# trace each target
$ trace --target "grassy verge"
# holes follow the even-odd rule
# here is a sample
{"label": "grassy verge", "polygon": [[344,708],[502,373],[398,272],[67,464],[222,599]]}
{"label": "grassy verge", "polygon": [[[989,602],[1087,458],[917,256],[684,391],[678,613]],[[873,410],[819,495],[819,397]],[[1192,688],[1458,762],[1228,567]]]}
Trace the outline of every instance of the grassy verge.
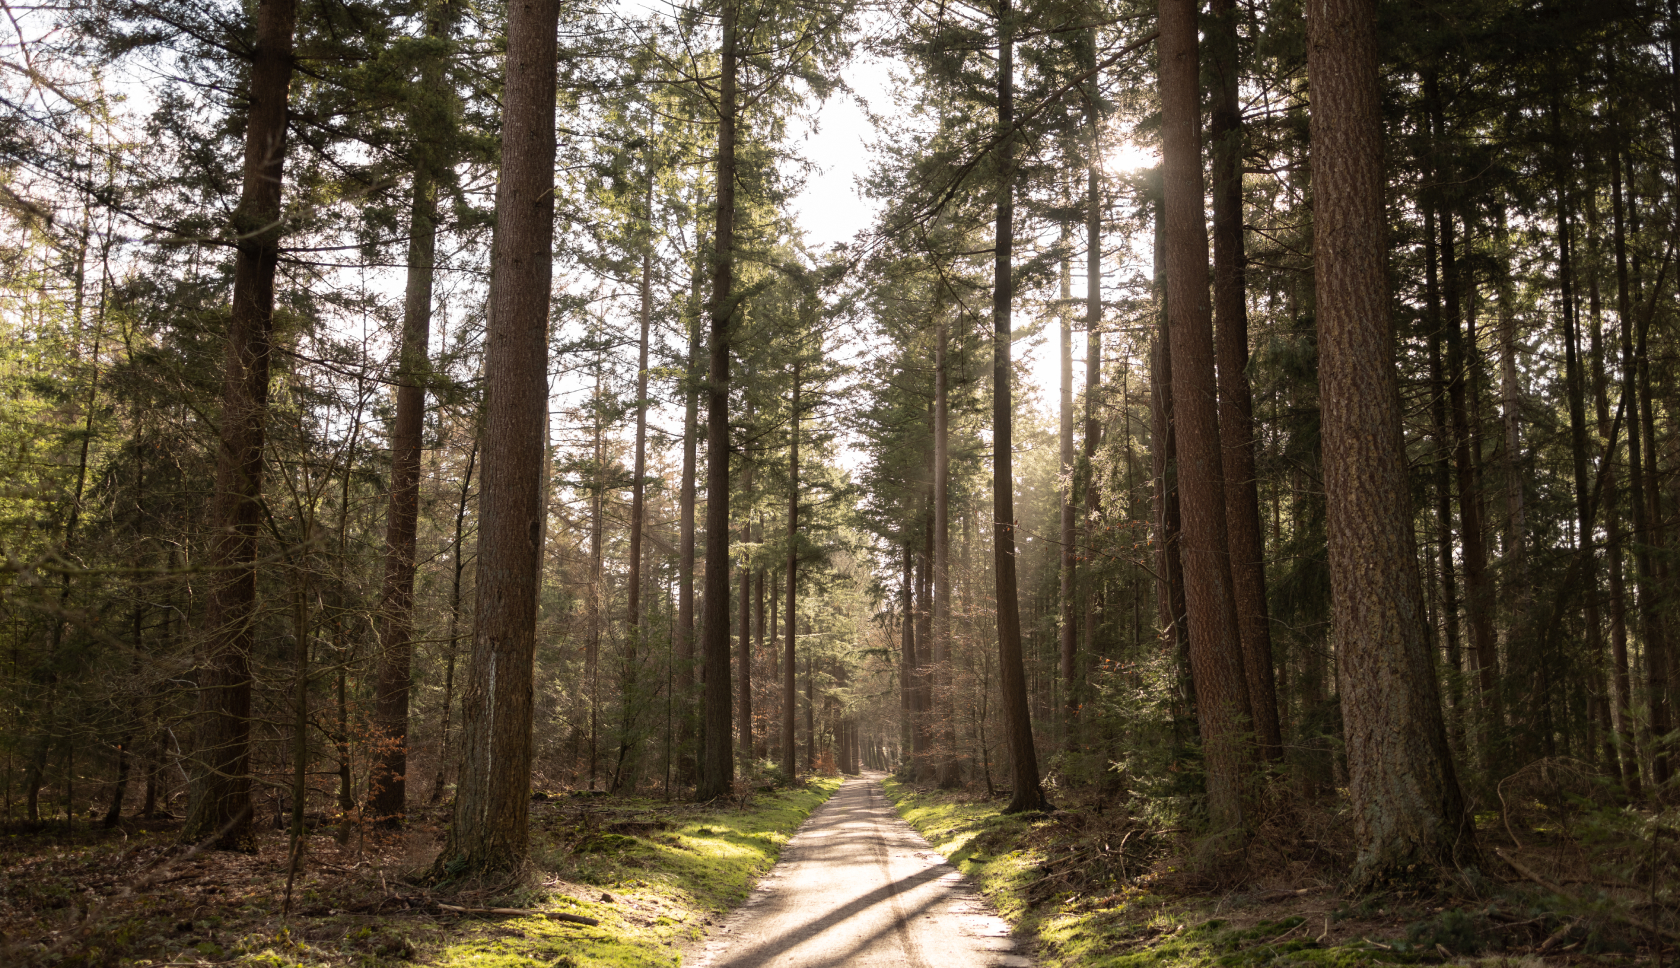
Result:
{"label": "grassy verge", "polygon": [[[417,964],[450,968],[582,968],[586,966],[676,966],[681,942],[698,937],[718,916],[745,898],[756,877],[770,868],[797,827],[838,788],[839,779],[815,778],[803,789],[758,794],[749,805],[700,806],[622,797],[558,796],[532,804],[532,867],[525,877],[499,886],[425,888],[406,879],[425,868],[441,842],[441,828],[420,821],[403,834],[340,845],[324,833],[310,838],[309,859],[296,887],[290,916],[280,915],[286,859],[283,835],[264,834],[257,855],[208,854],[182,858],[167,829],[126,836],[88,834],[77,840],[15,837],[0,843],[0,964],[74,966],[242,965],[269,968],[374,968]],[[437,908],[438,902],[466,907],[568,912],[600,919],[597,927],[574,926],[540,917],[463,917]]]}
{"label": "grassy verge", "polygon": [[1032,940],[1045,968],[1247,968],[1251,966],[1347,968],[1386,964],[1477,965],[1535,968],[1543,964],[1626,964],[1631,951],[1583,932],[1568,954],[1548,960],[1535,953],[1556,928],[1561,939],[1567,922],[1541,904],[1511,895],[1468,903],[1393,896],[1349,899],[1324,882],[1209,894],[1174,890],[1171,868],[1157,861],[1146,869],[1126,869],[1126,854],[1112,848],[1120,834],[1097,817],[1077,811],[1025,818],[1002,815],[1002,803],[965,794],[921,791],[889,779],[885,789],[902,816],[980,888],[1018,934]]}

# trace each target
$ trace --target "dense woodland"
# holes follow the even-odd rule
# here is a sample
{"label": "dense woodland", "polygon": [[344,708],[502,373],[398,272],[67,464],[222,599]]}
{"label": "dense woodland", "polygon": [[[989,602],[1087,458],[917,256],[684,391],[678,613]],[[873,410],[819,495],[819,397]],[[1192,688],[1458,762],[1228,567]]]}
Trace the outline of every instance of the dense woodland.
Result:
{"label": "dense woodland", "polygon": [[[451,817],[438,876],[518,867],[533,793],[589,790],[714,801],[816,772],[878,770],[1043,811],[1077,800],[1191,834],[1196,864],[1227,868],[1246,842],[1327,823],[1346,833],[1341,873],[1357,885],[1472,877],[1498,864],[1486,819],[1525,789],[1574,790],[1652,883],[1674,841],[1680,488],[1680,16],[1672,1],[970,0],[688,0],[646,8],[575,0],[76,0],[7,10],[0,32],[0,542],[0,817],[19,831],[174,816],[182,843],[248,851],[259,831],[396,827],[422,808]],[[848,245],[808,245],[792,205],[813,165],[797,134],[863,69],[892,72],[860,189],[879,218]],[[1037,386],[1027,347],[1060,354],[1060,382]]]}

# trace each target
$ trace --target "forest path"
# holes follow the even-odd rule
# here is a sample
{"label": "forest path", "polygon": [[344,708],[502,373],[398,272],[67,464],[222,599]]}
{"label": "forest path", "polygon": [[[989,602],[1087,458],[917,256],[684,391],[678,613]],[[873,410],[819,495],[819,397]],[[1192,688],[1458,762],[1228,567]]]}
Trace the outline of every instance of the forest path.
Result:
{"label": "forest path", "polygon": [[806,821],[744,905],[716,929],[695,962],[704,968],[932,968],[1031,967],[1032,960],[1017,953],[1009,929],[967,880],[896,814],[876,774],[850,780]]}

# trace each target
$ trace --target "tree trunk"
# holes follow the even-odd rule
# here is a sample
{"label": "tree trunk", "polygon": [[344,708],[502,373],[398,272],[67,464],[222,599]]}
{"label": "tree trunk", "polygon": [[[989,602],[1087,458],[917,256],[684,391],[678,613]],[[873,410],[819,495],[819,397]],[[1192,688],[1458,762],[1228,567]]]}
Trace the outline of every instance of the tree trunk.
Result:
{"label": "tree trunk", "polygon": [[1649,728],[1641,738],[1653,755],[1652,781],[1659,786],[1668,780],[1668,761],[1653,745],[1653,739],[1667,733],[1667,708],[1661,684],[1667,676],[1667,653],[1655,605],[1655,584],[1650,552],[1651,521],[1645,492],[1653,484],[1644,471],[1642,431],[1636,421],[1642,410],[1642,388],[1638,376],[1638,355],[1643,346],[1636,347],[1628,266],[1621,165],[1622,149],[1618,139],[1611,148],[1613,230],[1618,282],[1618,312],[1621,335],[1623,395],[1628,402],[1630,421],[1628,438],[1629,498],[1632,519],[1636,601],[1645,648],[1648,684]]}
{"label": "tree trunk", "polygon": [[781,767],[790,783],[796,775],[796,627],[798,578],[799,436],[802,360],[796,357],[794,362],[790,411],[789,485],[787,525],[788,551],[787,561],[785,659],[782,672],[782,736]]}
{"label": "tree trunk", "polygon": [[293,70],[293,40],[297,0],[263,0],[257,7],[241,197],[232,219],[236,243],[233,298],[227,338],[216,480],[211,509],[210,587],[204,621],[207,638],[198,679],[197,752],[189,813],[181,835],[183,843],[254,852],[250,775],[252,674],[250,667],[256,605],[256,555],[262,512],[263,459],[276,274],[279,252],[282,178],[286,151],[289,85]]}
{"label": "tree trunk", "polygon": [[1044,811],[1050,806],[1040,784],[1025,677],[1017,585],[1013,511],[1011,358],[1013,281],[1012,277],[1014,160],[1013,63],[1014,14],[1010,0],[1001,0],[998,6],[997,126],[1000,140],[996,150],[998,172],[993,307],[994,335],[992,439],[993,450],[994,554],[1001,693],[1013,773],[1012,798],[1004,812]]}
{"label": "tree trunk", "polygon": [[[1086,561],[1095,561],[1100,497],[1095,464],[1102,429],[1098,409],[1101,388],[1102,352],[1102,219],[1100,181],[1100,77],[1093,73],[1084,92],[1087,127],[1090,139],[1086,176],[1086,264],[1087,284],[1085,314],[1087,355],[1081,481],[1084,491],[1084,549]],[[1096,595],[1092,580],[1087,579],[1083,589],[1075,588],[1082,598],[1083,618],[1081,624],[1086,655],[1096,655]],[[1088,33],[1085,44],[1086,67],[1096,72],[1097,31],[1094,26]]]}
{"label": "tree trunk", "polygon": [[[683,711],[677,728],[680,759],[676,772],[678,785],[686,785],[695,780],[696,761],[690,748],[694,737],[694,719],[691,708],[696,666],[695,605],[695,575],[696,541],[695,516],[699,427],[698,407],[702,369],[702,321],[697,307],[690,322],[688,353],[684,382],[685,401],[682,470],[679,497],[679,559],[677,625],[677,666],[674,689],[683,701]],[[701,254],[697,246],[692,291],[699,293],[701,280],[700,264]]]}
{"label": "tree trunk", "polygon": [[1359,851],[1354,880],[1363,885],[1432,877],[1474,853],[1472,826],[1447,747],[1417,565],[1385,265],[1383,137],[1374,0],[1320,0],[1307,6],[1308,68],[1314,94],[1310,124],[1324,467],[1330,576],[1355,838]]}
{"label": "tree trunk", "polygon": [[649,340],[653,302],[652,294],[653,250],[652,232],[654,173],[650,164],[645,204],[648,237],[645,241],[639,282],[640,298],[640,335],[638,347],[637,392],[637,411],[628,562],[626,622],[628,627],[627,646],[633,650],[638,646],[642,620],[640,594],[641,590],[643,533],[645,526],[647,399]]}
{"label": "tree trunk", "polygon": [[1076,730],[1078,713],[1076,661],[1077,657],[1078,631],[1075,617],[1076,541],[1074,421],[1072,344],[1071,237],[1070,227],[1065,221],[1061,228],[1061,242],[1064,252],[1060,262],[1060,301],[1057,313],[1060,331],[1060,400],[1059,417],[1060,477],[1059,594],[1058,598],[1059,670],[1063,691],[1063,743],[1070,751],[1077,748]]}
{"label": "tree trunk", "polygon": [[956,756],[955,714],[952,693],[951,650],[951,606],[949,556],[949,418],[948,321],[945,307],[936,307],[933,500],[933,614],[931,622],[935,718],[938,725],[936,779],[941,788],[949,789],[960,785],[961,779]]}
{"label": "tree trunk", "polygon": [[[749,558],[739,569],[739,641],[736,672],[738,676],[738,715],[736,728],[741,773],[750,775],[753,759],[752,682],[753,631],[752,612],[755,570]],[[747,508],[742,527],[743,546],[750,546],[753,542],[752,506],[753,464],[743,455],[742,484],[743,502]],[[748,425],[752,420],[752,410],[749,403],[747,414]]]}
{"label": "tree trunk", "polygon": [[[1168,338],[1166,277],[1164,257],[1163,206],[1157,201],[1155,215],[1155,288],[1157,318],[1151,341],[1151,452],[1155,525],[1157,621],[1168,645],[1175,657],[1179,690],[1175,719],[1182,724],[1193,720],[1195,703],[1194,680],[1189,663],[1188,620],[1183,595],[1183,575],[1180,538],[1182,521],[1177,484],[1176,438],[1171,377],[1171,350]],[[1181,735],[1176,738],[1181,744],[1189,739]]]}
{"label": "tree trunk", "polygon": [[696,799],[706,801],[731,793],[734,777],[730,738],[729,610],[730,588],[729,523],[729,440],[730,326],[736,307],[733,292],[733,275],[738,47],[736,0],[723,0],[721,18],[722,44],[720,71],[713,284],[710,311],[710,370],[707,383],[708,445],[704,643],[703,748],[700,759]]}
{"label": "tree trunk", "polygon": [[462,600],[461,585],[465,565],[462,555],[463,532],[472,478],[480,442],[475,434],[461,488],[454,531],[450,615],[443,701],[443,713],[437,757],[437,770],[430,800],[434,804],[440,801],[445,781],[445,765],[449,756],[449,741]]}
{"label": "tree trunk", "polygon": [[434,868],[439,877],[517,869],[527,857],[532,747],[533,666],[543,528],[542,486],[547,398],[547,328],[552,276],[558,0],[517,0],[508,7],[504,124],[485,366],[484,463],[480,496],[473,664],[463,701],[463,753],[449,838]]}
{"label": "tree trunk", "polygon": [[[376,716],[379,727],[369,807],[377,823],[399,825],[406,811],[407,750],[417,520],[437,231],[437,187],[447,163],[441,141],[447,137],[447,101],[441,57],[428,57],[421,68],[422,95],[414,106],[426,115],[410,120],[418,136],[414,149],[410,231],[402,340],[399,350],[395,412],[391,433],[391,475],[379,637],[380,659],[376,680]],[[426,34],[433,40],[447,35],[449,2],[434,0],[427,11]]]}
{"label": "tree trunk", "polygon": [[1163,199],[1165,208],[1169,335],[1179,486],[1183,511],[1182,554],[1190,632],[1190,650],[1203,748],[1210,822],[1214,834],[1234,833],[1246,825],[1244,788],[1255,769],[1251,713],[1228,547],[1211,310],[1208,295],[1208,240],[1203,208],[1196,12],[1195,0],[1161,0],[1159,52],[1163,118]]}
{"label": "tree trunk", "polygon": [[[1448,670],[1449,695],[1453,712],[1462,726],[1464,712],[1459,677],[1463,671],[1453,531],[1453,509],[1450,459],[1453,449],[1447,414],[1447,377],[1442,352],[1442,317],[1434,204],[1432,198],[1424,202],[1426,311],[1429,324],[1427,347],[1430,377],[1430,407],[1436,452],[1430,467],[1435,500],[1436,537],[1440,576],[1441,629]],[[1479,726],[1475,736],[1484,769],[1492,763],[1497,724],[1500,720],[1495,669],[1483,664],[1480,654],[1472,651],[1470,660],[1479,672]]]}
{"label": "tree trunk", "polygon": [[1248,323],[1246,309],[1246,261],[1244,251],[1242,164],[1243,131],[1238,96],[1238,45],[1236,0],[1212,0],[1206,31],[1213,81],[1209,136],[1212,158],[1213,311],[1217,324],[1218,413],[1231,576],[1254,731],[1262,755],[1274,761],[1282,758],[1258,497],[1252,393],[1248,377]]}
{"label": "tree trunk", "polygon": [[587,636],[585,644],[584,685],[588,695],[588,735],[587,770],[588,790],[595,790],[600,758],[600,657],[605,610],[603,606],[604,562],[604,511],[606,464],[604,433],[606,399],[603,390],[603,360],[597,357],[594,391],[590,406],[593,424],[589,490],[589,560],[587,606]]}
{"label": "tree trunk", "polygon": [[919,765],[918,761],[922,753],[920,732],[917,728],[917,702],[916,685],[918,678],[918,652],[915,641],[914,590],[913,558],[906,533],[901,584],[902,612],[900,635],[901,663],[900,699],[902,722],[901,736],[912,776]]}

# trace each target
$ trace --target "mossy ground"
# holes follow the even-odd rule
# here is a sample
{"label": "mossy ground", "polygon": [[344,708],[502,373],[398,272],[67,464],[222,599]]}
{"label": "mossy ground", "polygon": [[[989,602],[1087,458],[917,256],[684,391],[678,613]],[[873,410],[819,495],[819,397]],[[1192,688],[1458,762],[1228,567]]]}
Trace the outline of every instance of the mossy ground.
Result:
{"label": "mossy ground", "polygon": [[[502,884],[421,886],[408,880],[426,867],[441,841],[441,828],[420,821],[398,836],[364,835],[343,846],[326,833],[311,837],[306,871],[295,886],[291,915],[280,914],[285,878],[285,839],[281,834],[264,834],[258,855],[202,854],[183,861],[167,828],[74,835],[20,834],[0,842],[0,964],[73,966],[217,964],[279,968],[377,968],[409,964],[456,968],[641,968],[679,964],[678,947],[747,895],[755,878],[771,867],[797,826],[838,788],[839,779],[814,778],[801,788],[758,794],[746,805],[700,806],[626,797],[558,796],[532,804],[532,863],[525,875]],[[577,913],[601,920],[599,927],[581,927],[538,917],[461,917],[436,908],[438,902],[468,907],[502,907]]]}
{"label": "mossy ground", "polygon": [[[1555,911],[1510,893],[1473,900],[1387,896],[1350,898],[1317,877],[1298,887],[1212,889],[1174,871],[1172,857],[1141,858],[1113,845],[1123,834],[1096,818],[1074,814],[1006,816],[1001,802],[967,794],[918,790],[889,778],[885,788],[901,815],[980,888],[1002,916],[1028,941],[1044,968],[1343,968],[1403,964],[1539,968],[1543,965],[1622,965],[1636,963],[1639,953],[1607,934],[1597,935],[1585,922],[1576,930]],[[1535,953],[1556,932],[1561,952]]]}

